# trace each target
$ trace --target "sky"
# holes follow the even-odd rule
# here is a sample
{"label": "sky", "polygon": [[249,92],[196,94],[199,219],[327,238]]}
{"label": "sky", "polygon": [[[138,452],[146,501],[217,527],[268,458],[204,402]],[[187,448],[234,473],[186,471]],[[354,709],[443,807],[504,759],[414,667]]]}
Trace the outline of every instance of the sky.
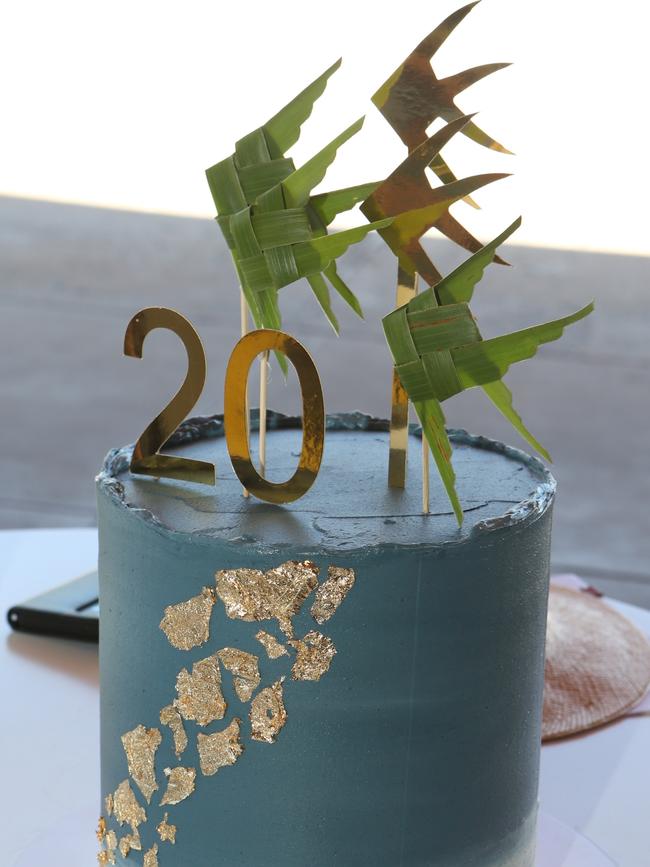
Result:
{"label": "sky", "polygon": [[[110,3],[93,0],[23,0],[5,5],[0,20],[0,75],[3,85],[0,193],[110,207],[208,217],[215,215],[203,170],[233,151],[234,141],[261,124],[342,54],[344,61],[314,111],[291,155],[300,163],[364,113],[367,117],[363,130],[343,148],[322,189],[384,178],[405,157],[405,148],[368,98],[425,35],[463,0],[389,3],[378,0],[349,0],[228,3],[211,0],[114,0]],[[436,72],[440,77],[485,62],[510,61],[514,64],[465,91],[457,100],[463,112],[479,112],[476,122],[517,155],[495,154],[458,136],[443,152],[458,176],[495,171],[515,174],[476,193],[480,211],[459,202],[452,212],[481,239],[489,240],[521,214],[524,222],[515,239],[526,244],[649,255],[647,86],[649,81],[646,39],[650,10],[639,0],[620,0],[615,4],[592,0],[482,0],[437,53]]]}

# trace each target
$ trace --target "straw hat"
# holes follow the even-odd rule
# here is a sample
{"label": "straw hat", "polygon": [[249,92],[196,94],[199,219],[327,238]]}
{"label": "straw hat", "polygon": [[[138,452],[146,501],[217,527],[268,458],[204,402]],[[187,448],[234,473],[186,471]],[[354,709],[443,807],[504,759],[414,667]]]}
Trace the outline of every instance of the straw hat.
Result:
{"label": "straw hat", "polygon": [[551,740],[584,731],[614,720],[637,703],[650,686],[650,642],[630,621],[591,594],[552,586],[549,600],[542,733],[543,740]]}

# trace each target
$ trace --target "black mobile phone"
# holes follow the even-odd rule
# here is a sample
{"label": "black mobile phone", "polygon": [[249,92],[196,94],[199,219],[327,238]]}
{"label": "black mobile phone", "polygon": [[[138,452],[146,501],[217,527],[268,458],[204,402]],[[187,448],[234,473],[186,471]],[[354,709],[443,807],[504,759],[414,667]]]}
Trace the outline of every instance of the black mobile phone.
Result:
{"label": "black mobile phone", "polygon": [[78,639],[90,642],[98,642],[99,627],[98,574],[95,570],[10,608],[7,614],[8,621],[13,630],[40,634]]}

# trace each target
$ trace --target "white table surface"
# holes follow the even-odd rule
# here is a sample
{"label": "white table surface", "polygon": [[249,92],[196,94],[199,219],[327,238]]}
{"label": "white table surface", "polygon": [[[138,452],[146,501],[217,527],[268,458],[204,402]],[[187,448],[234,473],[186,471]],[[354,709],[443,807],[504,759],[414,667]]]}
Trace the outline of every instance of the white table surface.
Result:
{"label": "white table surface", "polygon": [[[1,687],[0,742],[3,746],[0,779],[0,867],[11,867],[36,840],[71,824],[71,815],[93,815],[99,792],[99,728],[97,647],[78,642],[12,633],[5,619],[6,609],[16,603],[96,567],[97,537],[94,529],[0,531],[0,677]],[[603,849],[621,867],[650,867],[650,715],[629,717],[597,731],[542,747],[541,809],[579,831]],[[650,612],[617,602],[613,604],[650,635]],[[49,867],[69,867],[62,859],[54,846],[47,861]]]}

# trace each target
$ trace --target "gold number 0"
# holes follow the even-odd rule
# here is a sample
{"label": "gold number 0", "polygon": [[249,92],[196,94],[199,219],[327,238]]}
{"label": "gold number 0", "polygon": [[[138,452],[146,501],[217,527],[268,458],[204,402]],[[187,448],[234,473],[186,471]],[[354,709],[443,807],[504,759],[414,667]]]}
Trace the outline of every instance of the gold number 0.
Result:
{"label": "gold number 0", "polygon": [[[274,503],[291,502],[303,496],[315,481],[321,463],[324,445],[325,417],[322,387],[315,364],[303,346],[288,334],[275,330],[266,329],[249,332],[237,343],[230,357],[226,373],[224,395],[225,432],[228,449],[234,470],[244,487],[257,498]],[[258,355],[268,349],[285,354],[296,369],[300,384],[303,408],[303,433],[301,453],[298,468],[292,477],[284,483],[273,483],[260,476],[252,464],[247,432],[245,395],[251,364]]]}
{"label": "gold number 0", "polygon": [[143,342],[150,331],[159,328],[171,330],[181,339],[187,352],[188,364],[186,378],[177,393],[163,410],[148,426],[136,442],[130,467],[132,473],[192,481],[215,485],[215,467],[212,463],[158,453],[196,403],[202,391],[206,376],[206,358],[200,338],[190,322],[177,312],[167,308],[154,307],[143,309],[132,318],[127,327],[124,340],[124,355],[142,359]]}

